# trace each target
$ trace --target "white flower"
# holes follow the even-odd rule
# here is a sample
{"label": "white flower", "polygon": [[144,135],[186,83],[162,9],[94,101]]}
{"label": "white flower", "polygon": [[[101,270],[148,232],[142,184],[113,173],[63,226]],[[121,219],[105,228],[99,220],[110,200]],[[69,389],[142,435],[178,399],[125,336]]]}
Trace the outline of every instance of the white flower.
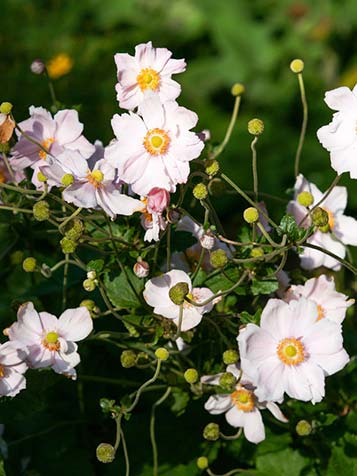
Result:
{"label": "white flower", "polygon": [[357,150],[357,84],[352,91],[346,87],[342,87],[326,92],[325,99],[326,104],[333,110],[338,111],[333,114],[333,119],[331,123],[320,128],[317,132],[318,139],[325,148],[330,152],[331,164],[334,169],[339,175],[346,171],[350,173],[351,178],[357,178],[357,164],[356,160]]}
{"label": "white flower", "polygon": [[14,341],[15,342],[7,342],[0,345],[0,396],[9,396],[14,397],[22,390],[26,388],[26,381],[24,375],[28,367],[25,361],[27,354],[21,348],[21,344]]}
{"label": "white flower", "polygon": [[[188,275],[184,272],[180,270],[173,270],[158,277],[153,278],[146,283],[143,295],[145,300],[150,306],[154,307],[154,313],[173,320],[177,326],[179,322],[180,305],[174,304],[169,295],[170,289],[179,283],[186,283],[188,287],[188,292],[187,296],[192,300],[198,303],[202,302],[210,298],[214,295],[210,289],[206,288],[192,288],[192,284]],[[202,319],[203,314],[211,311],[215,303],[214,300],[203,306],[195,306],[187,301],[183,302],[183,312],[181,330],[186,331],[198,325]]]}
{"label": "white flower", "polygon": [[332,276],[321,275],[317,278],[312,278],[306,281],[304,285],[292,285],[288,290],[285,297],[285,301],[297,300],[301,297],[304,297],[313,301],[316,303],[318,311],[318,320],[325,318],[341,324],[345,317],[347,308],[354,304],[354,299],[350,299],[345,295],[336,291],[334,279]]}
{"label": "white flower", "polygon": [[300,400],[316,402],[321,401],[325,394],[325,376],[333,374],[342,369],[348,362],[349,358],[343,346],[343,340],[340,325],[328,319],[318,320],[318,309],[316,303],[304,298],[287,303],[278,299],[270,299],[264,309],[261,318],[260,327],[254,324],[248,324],[246,328],[240,331],[238,338],[242,369],[250,375],[257,388],[255,393],[259,399],[264,400],[281,402],[285,391],[290,397]]}
{"label": "white flower", "polygon": [[171,79],[171,75],[185,71],[186,64],[184,60],[171,59],[172,52],[165,48],[153,48],[151,42],[144,44],[140,44],[135,47],[135,56],[133,57],[126,53],[118,53],[114,57],[118,73],[118,82],[116,86],[117,96],[120,107],[127,109],[133,109],[141,104],[148,92],[159,95],[161,101],[175,100],[180,94],[181,88],[179,84]]}
{"label": "white flower", "polygon": [[[207,401],[204,408],[210,413],[215,415],[225,413],[225,417],[228,423],[234,427],[243,428],[244,434],[248,441],[257,444],[265,439],[265,429],[260,410],[267,409],[280,421],[287,422],[287,420],[278,407],[274,402],[261,401],[257,398],[254,385],[253,385],[249,376],[241,372],[237,365],[229,365],[225,371],[230,372],[239,380],[234,391],[229,394],[220,394],[212,395]],[[218,374],[211,376],[205,376],[200,379],[202,383],[213,385],[219,385],[220,377],[224,374]]]}
{"label": "white flower", "polygon": [[35,368],[51,367],[57,373],[67,375],[74,379],[76,378],[76,372],[74,368],[80,361],[80,357],[77,351],[77,345],[75,342],[83,340],[89,335],[93,328],[93,323],[88,310],[84,307],[69,309],[63,312],[59,319],[53,315],[46,312],[42,312],[38,313],[31,302],[21,305],[17,313],[18,321],[12,324],[7,330],[7,334],[11,341],[16,341],[17,345],[21,344],[22,348],[28,352],[27,361],[30,367]]}
{"label": "white flower", "polygon": [[[336,186],[324,201],[319,205],[329,214],[329,229],[327,232],[317,231],[307,240],[307,242],[321,247],[329,251],[344,259],[346,252],[345,245],[357,245],[357,221],[353,218],[343,214],[347,204],[347,191],[345,187]],[[306,215],[307,210],[297,202],[297,196],[303,191],[309,191],[313,196],[316,205],[324,195],[314,184],[310,183],[300,174],[296,179],[295,188],[294,200],[289,202],[287,210],[289,213],[293,214],[298,224],[303,220]],[[341,265],[337,260],[318,250],[305,247],[301,255],[300,253],[301,265],[304,269],[313,269],[322,266],[336,270],[340,269]],[[305,228],[312,223],[307,218],[302,224]]]}
{"label": "white flower", "polygon": [[118,172],[121,179],[132,186],[132,190],[139,195],[145,196],[155,187],[174,192],[177,184],[186,182],[190,171],[189,162],[199,156],[203,148],[204,144],[195,133],[190,131],[196,124],[198,119],[196,114],[172,101],[161,104],[159,98],[151,97],[142,104],[140,110],[142,117],[137,114],[132,113],[120,115],[116,114],[112,120],[112,128],[118,140],[106,148],[105,156],[113,166],[118,168]]}

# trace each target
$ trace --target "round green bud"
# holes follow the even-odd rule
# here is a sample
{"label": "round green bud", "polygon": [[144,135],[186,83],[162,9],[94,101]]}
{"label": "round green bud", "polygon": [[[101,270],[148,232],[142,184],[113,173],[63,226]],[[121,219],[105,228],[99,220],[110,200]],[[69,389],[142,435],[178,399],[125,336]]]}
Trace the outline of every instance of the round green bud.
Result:
{"label": "round green bud", "polygon": [[310,423],[308,421],[304,420],[300,420],[297,424],[296,427],[296,431],[299,436],[308,436],[312,431],[312,427]]}
{"label": "round green bud", "polygon": [[82,284],[84,289],[88,292],[91,292],[95,290],[96,286],[96,281],[91,279],[85,279]]}
{"label": "round green bud", "polygon": [[243,217],[246,222],[250,224],[258,222],[259,218],[259,213],[257,209],[253,207],[248,207],[250,208],[245,209],[243,213]]}
{"label": "round green bud", "polygon": [[291,61],[290,66],[291,71],[296,74],[301,73],[304,69],[304,62],[300,59],[295,59]]}
{"label": "round green bud", "polygon": [[47,220],[50,216],[50,207],[47,201],[42,200],[34,204],[33,209],[33,214],[34,218],[38,221],[43,221]]}
{"label": "round green bud", "polygon": [[192,384],[196,383],[198,380],[199,376],[197,370],[193,368],[188,368],[184,373],[184,379],[185,379],[187,383]]}
{"label": "round green bud", "polygon": [[61,179],[61,183],[66,187],[72,184],[73,184],[74,180],[74,176],[72,174],[68,173],[64,175],[63,176]]}
{"label": "round green bud", "polygon": [[92,270],[87,272],[87,277],[88,279],[92,279],[93,280],[97,278],[97,274],[96,271]]}
{"label": "round green bud", "polygon": [[320,231],[323,233],[328,233],[330,231],[330,227],[329,224],[326,224],[326,225],[318,227],[319,228],[319,232]]}
{"label": "round green bud", "polygon": [[9,102],[2,102],[0,106],[0,113],[8,115],[9,114],[10,114],[13,107],[13,105]]}
{"label": "round green bud", "polygon": [[262,257],[264,254],[264,250],[262,248],[258,247],[254,248],[253,248],[250,253],[251,257],[255,258]]}
{"label": "round green bud", "polygon": [[22,263],[23,259],[23,255],[24,255],[23,251],[19,250],[15,251],[10,255],[11,264],[12,263],[13,265],[17,265],[21,263]]}
{"label": "round green bud", "polygon": [[202,470],[204,470],[208,468],[208,461],[207,457],[203,456],[202,456],[198,458],[196,462],[198,468]]}
{"label": "round green bud", "polygon": [[239,355],[237,351],[232,349],[231,349],[224,351],[222,358],[223,356],[223,361],[225,365],[235,364],[238,360],[239,359]]}
{"label": "round green bud", "polygon": [[232,390],[233,390],[236,383],[236,377],[230,372],[226,372],[220,377],[219,382],[219,384],[223,389],[231,391]]}
{"label": "round green bud", "polygon": [[255,118],[248,122],[248,132],[252,135],[257,136],[261,135],[264,131],[264,123],[262,120]]}
{"label": "round green bud", "polygon": [[137,362],[137,354],[131,350],[124,350],[121,354],[120,358],[121,364],[124,368],[130,368],[135,366]]}
{"label": "round green bud", "polygon": [[213,251],[210,253],[210,261],[211,265],[215,268],[223,268],[228,262],[228,258],[226,252],[222,249],[218,249]]}
{"label": "round green bud", "polygon": [[205,199],[207,197],[208,193],[208,191],[206,185],[203,183],[198,183],[193,189],[193,194],[196,199],[201,200]]}
{"label": "round green bud", "polygon": [[325,227],[329,222],[329,216],[327,211],[320,207],[317,207],[312,211],[311,216],[312,221],[313,225],[314,225],[318,227]]}
{"label": "round green bud", "polygon": [[25,259],[22,264],[23,270],[26,272],[34,272],[36,268],[37,264],[37,262],[35,258],[33,257],[29,257]]}
{"label": "round green bud", "polygon": [[47,182],[47,178],[40,170],[37,174],[37,177],[38,181],[43,183]]}
{"label": "round green bud", "polygon": [[70,239],[74,241],[78,241],[82,234],[84,230],[84,226],[82,221],[78,218],[75,218],[71,223],[73,224],[72,225],[70,229],[66,231],[65,236]]}
{"label": "round green bud", "polygon": [[61,248],[63,253],[66,254],[70,254],[74,252],[76,250],[77,244],[76,242],[70,239],[65,236],[60,241]]}
{"label": "round green bud", "polygon": [[169,353],[166,348],[161,347],[156,350],[155,353],[156,358],[160,360],[165,361],[169,358]]}
{"label": "round green bud", "polygon": [[1,143],[0,146],[0,153],[3,153],[8,154],[6,153],[10,152],[11,148],[10,144],[7,142],[3,143]]}
{"label": "round green bud", "polygon": [[99,308],[93,300],[85,299],[86,300],[82,300],[80,304],[80,307],[86,307],[90,313],[91,317],[94,318],[98,317],[99,312],[100,314],[100,310]]}
{"label": "round green bud", "polygon": [[114,447],[110,444],[106,443],[100,443],[96,449],[96,456],[98,460],[102,463],[110,463],[114,461],[115,457],[115,451]]}
{"label": "round green bud", "polygon": [[169,291],[169,296],[171,300],[174,304],[179,305],[183,304],[185,298],[189,292],[189,287],[187,283],[185,282],[180,282],[171,287]]}
{"label": "round green bud", "polygon": [[211,441],[215,441],[219,439],[220,433],[220,429],[218,424],[214,423],[211,423],[207,424],[203,431],[203,437],[207,440]]}
{"label": "round green bud", "polygon": [[241,95],[245,92],[245,88],[243,84],[239,83],[235,83],[232,87],[231,90],[231,94],[236,97]]}
{"label": "round green bud", "polygon": [[205,162],[205,171],[209,176],[213,176],[217,174],[219,172],[220,168],[218,160],[212,159]]}
{"label": "round green bud", "polygon": [[304,192],[299,193],[297,197],[297,200],[299,204],[305,207],[308,207],[312,205],[314,201],[314,197],[313,196],[310,192],[306,191],[302,191]]}

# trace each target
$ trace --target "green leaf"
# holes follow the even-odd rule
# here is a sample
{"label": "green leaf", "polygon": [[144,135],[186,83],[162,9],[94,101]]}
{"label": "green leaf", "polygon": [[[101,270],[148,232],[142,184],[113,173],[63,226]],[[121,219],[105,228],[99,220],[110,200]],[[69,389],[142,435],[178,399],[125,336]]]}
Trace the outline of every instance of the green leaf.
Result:
{"label": "green leaf", "polygon": [[273,279],[265,280],[261,280],[253,279],[251,287],[252,295],[270,294],[274,292],[279,288],[279,284],[277,280],[272,278]]}
{"label": "green leaf", "polygon": [[107,294],[113,306],[120,308],[138,308],[141,304],[140,298],[144,285],[144,281],[136,277],[132,271],[128,268],[126,268],[126,272],[123,272],[112,281],[111,282],[108,273],[105,274],[104,279],[104,284],[106,288]]}
{"label": "green leaf", "polygon": [[0,463],[0,476],[6,476],[6,474],[4,466],[4,462],[1,458]]}
{"label": "green leaf", "polygon": [[343,448],[337,446],[333,448],[332,453],[328,466],[326,476],[355,476],[357,473],[357,459],[352,457],[348,457],[345,453]]}
{"label": "green leaf", "polygon": [[306,231],[304,228],[299,227],[295,220],[294,216],[287,214],[282,217],[278,230],[277,230],[279,235],[286,234],[290,241],[297,241],[305,235]]}
{"label": "green leaf", "polygon": [[[232,287],[240,278],[242,273],[239,269],[235,268],[230,268],[226,270],[224,275],[221,273],[205,281],[205,286],[207,286],[215,293],[220,291],[224,291]],[[239,295],[246,295],[246,288],[243,286],[238,286],[233,292]]]}
{"label": "green leaf", "polygon": [[242,311],[239,315],[240,317],[240,322],[243,324],[253,323],[258,325],[259,324],[262,311],[261,309],[258,309],[254,315],[252,315],[246,311]]}
{"label": "green leaf", "polygon": [[94,272],[99,273],[103,270],[104,264],[104,260],[102,259],[95,259],[97,260],[92,260],[88,262],[87,267],[87,271],[96,271]]}
{"label": "green leaf", "polygon": [[258,476],[270,476],[274,475],[285,476],[300,476],[302,470],[308,463],[308,459],[304,457],[297,451],[287,448],[281,451],[269,453],[257,457],[256,465],[258,470],[256,474]]}
{"label": "green leaf", "polygon": [[173,389],[172,394],[174,401],[173,405],[171,406],[171,410],[178,415],[180,415],[184,413],[187,406],[190,400],[190,396],[189,393],[177,387]]}

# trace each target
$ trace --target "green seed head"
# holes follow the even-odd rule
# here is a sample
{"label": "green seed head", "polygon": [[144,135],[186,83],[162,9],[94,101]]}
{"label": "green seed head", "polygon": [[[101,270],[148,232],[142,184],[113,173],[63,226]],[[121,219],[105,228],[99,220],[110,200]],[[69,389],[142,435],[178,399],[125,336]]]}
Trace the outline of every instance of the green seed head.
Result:
{"label": "green seed head", "polygon": [[255,118],[248,122],[248,132],[252,135],[256,136],[260,136],[264,131],[264,123],[262,120]]}
{"label": "green seed head", "polygon": [[253,248],[250,253],[251,257],[255,258],[262,257],[264,254],[264,250],[262,248],[258,247],[254,248]]}
{"label": "green seed head", "polygon": [[215,268],[223,268],[228,262],[228,258],[226,252],[222,249],[218,249],[213,251],[210,253],[210,261],[211,265]]}
{"label": "green seed head", "polygon": [[205,162],[205,171],[208,175],[212,177],[218,173],[220,169],[219,163],[217,160],[213,159]]}
{"label": "green seed head", "polygon": [[318,207],[313,210],[311,214],[312,222],[315,226],[320,227],[325,227],[329,222],[329,216],[327,212],[323,208],[319,207]]}
{"label": "green seed head", "polygon": [[304,62],[300,59],[295,59],[291,61],[290,66],[291,71],[296,74],[301,73],[304,69]]}
{"label": "green seed head", "polygon": [[91,279],[87,279],[83,281],[83,287],[87,292],[91,292],[95,290],[96,286],[96,281]]}
{"label": "green seed head", "polygon": [[9,114],[10,114],[13,107],[13,105],[9,102],[2,102],[0,106],[0,113],[8,115]]}
{"label": "green seed head", "polygon": [[43,183],[47,182],[47,178],[40,170],[37,174],[37,177],[38,181]]}
{"label": "green seed head", "polygon": [[169,357],[169,352],[164,348],[159,348],[155,351],[155,355],[158,360],[166,361]]}
{"label": "green seed head", "polygon": [[255,223],[259,220],[259,213],[257,209],[253,207],[250,207],[243,211],[243,217],[246,222],[250,224]]}
{"label": "green seed head", "polygon": [[306,191],[304,191],[297,195],[297,200],[299,204],[305,207],[308,207],[312,205],[314,201],[314,197],[313,196],[310,192]]}
{"label": "green seed head", "polygon": [[304,420],[300,420],[297,424],[296,427],[296,431],[299,436],[308,436],[312,431],[312,427],[310,423],[308,421]]}
{"label": "green seed head", "polygon": [[184,377],[187,383],[192,384],[196,383],[197,382],[199,377],[198,374],[197,370],[193,368],[188,368],[184,373]]}
{"label": "green seed head", "polygon": [[74,180],[74,176],[71,174],[68,173],[64,175],[63,176],[61,180],[62,185],[64,185],[66,187],[72,184],[73,184]]}
{"label": "green seed head", "polygon": [[235,364],[238,361],[239,357],[238,353],[236,350],[230,349],[228,350],[226,350],[223,354],[223,361],[225,365]]}
{"label": "green seed head", "polygon": [[203,431],[203,435],[204,439],[211,441],[217,441],[220,435],[220,429],[218,424],[214,423],[210,423],[208,424],[207,424]]}
{"label": "green seed head", "polygon": [[169,296],[171,300],[174,304],[179,305],[183,304],[185,298],[189,293],[189,287],[187,283],[185,282],[180,282],[176,284],[169,290]]}
{"label": "green seed head", "polygon": [[110,463],[114,461],[115,457],[115,451],[114,447],[110,444],[106,443],[102,443],[100,444],[99,444],[96,450],[96,456],[98,460],[102,463]]}
{"label": "green seed head", "polygon": [[234,389],[236,382],[236,377],[230,372],[226,372],[220,377],[219,381],[219,385],[224,389],[228,391],[230,391]]}
{"label": "green seed head", "polygon": [[245,88],[243,84],[239,83],[235,83],[232,87],[231,90],[231,94],[236,97],[241,95],[245,92]]}
{"label": "green seed head", "polygon": [[48,203],[48,202],[42,200],[34,204],[33,209],[33,214],[34,218],[38,221],[43,221],[47,220],[50,216],[50,207]]}
{"label": "green seed head", "polygon": [[121,364],[124,368],[130,368],[135,366],[137,362],[137,357],[136,353],[131,350],[124,350],[120,356]]}
{"label": "green seed head", "polygon": [[70,239],[65,236],[60,241],[61,248],[63,253],[66,254],[70,254],[74,252],[76,250],[77,244],[76,242]]}
{"label": "green seed head", "polygon": [[82,234],[84,230],[84,226],[82,221],[78,218],[76,218],[71,222],[72,224],[71,228],[66,231],[65,236],[71,240],[76,241],[78,241]]}
{"label": "green seed head", "polygon": [[205,199],[207,197],[208,193],[208,191],[206,185],[203,183],[198,183],[193,189],[193,194],[196,199],[201,200]]}
{"label": "green seed head", "polygon": [[202,456],[198,458],[196,462],[198,468],[202,470],[204,470],[208,468],[208,461],[207,457],[203,456]]}
{"label": "green seed head", "polygon": [[37,262],[35,258],[33,257],[28,257],[23,261],[22,265],[25,272],[34,272],[36,268],[37,264]]}

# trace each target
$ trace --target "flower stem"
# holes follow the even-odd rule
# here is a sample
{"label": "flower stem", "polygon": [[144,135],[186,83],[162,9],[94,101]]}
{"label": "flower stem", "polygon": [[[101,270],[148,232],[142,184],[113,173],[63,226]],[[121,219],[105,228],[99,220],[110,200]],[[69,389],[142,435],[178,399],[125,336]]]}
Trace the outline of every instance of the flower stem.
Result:
{"label": "flower stem", "polygon": [[224,138],[222,142],[217,148],[210,158],[216,158],[222,153],[230,139],[232,133],[238,116],[239,108],[241,100],[241,96],[236,96],[235,101],[232,113],[231,119]]}
{"label": "flower stem", "polygon": [[153,404],[151,412],[150,425],[150,438],[152,447],[153,459],[153,476],[158,476],[158,452],[155,435],[155,412],[156,408],[160,405],[167,399],[171,392],[171,387],[168,387],[163,395]]}
{"label": "flower stem", "polygon": [[298,80],[300,89],[301,99],[303,107],[303,118],[300,136],[298,145],[295,158],[295,167],[294,165],[295,177],[298,177],[299,171],[300,159],[306,133],[307,124],[308,120],[308,108],[304,83],[302,73],[298,73]]}

